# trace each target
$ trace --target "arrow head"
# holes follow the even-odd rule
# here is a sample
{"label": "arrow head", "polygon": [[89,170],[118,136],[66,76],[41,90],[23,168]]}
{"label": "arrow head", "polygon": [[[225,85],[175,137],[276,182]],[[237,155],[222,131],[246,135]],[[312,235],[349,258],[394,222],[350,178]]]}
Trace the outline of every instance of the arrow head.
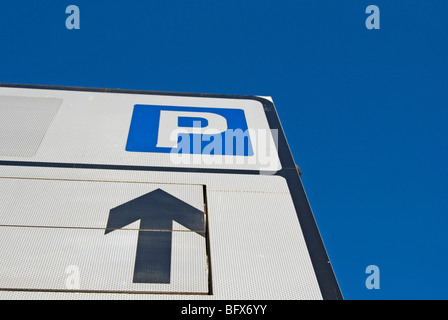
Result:
{"label": "arrow head", "polygon": [[205,232],[205,228],[204,213],[185,202],[160,189],[157,189],[110,210],[109,216],[105,232],[107,234],[117,229],[120,229],[138,220],[141,220],[140,230],[172,230],[172,220],[176,221],[188,229],[204,236]]}

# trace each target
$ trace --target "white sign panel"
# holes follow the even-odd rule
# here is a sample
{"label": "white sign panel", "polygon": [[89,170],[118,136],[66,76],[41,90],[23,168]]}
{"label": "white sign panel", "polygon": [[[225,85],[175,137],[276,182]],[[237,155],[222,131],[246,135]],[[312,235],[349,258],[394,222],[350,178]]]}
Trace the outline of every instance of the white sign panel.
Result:
{"label": "white sign panel", "polygon": [[2,85],[0,89],[0,257],[0,299],[62,298],[91,299],[193,299],[338,299],[342,297],[314,220],[272,102],[267,98],[245,96],[204,95],[97,89]]}

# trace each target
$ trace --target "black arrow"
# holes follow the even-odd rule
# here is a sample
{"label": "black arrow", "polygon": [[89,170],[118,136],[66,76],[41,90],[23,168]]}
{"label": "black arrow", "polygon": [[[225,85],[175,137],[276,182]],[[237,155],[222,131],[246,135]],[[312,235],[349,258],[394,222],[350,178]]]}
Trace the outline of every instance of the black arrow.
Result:
{"label": "black arrow", "polygon": [[138,220],[141,220],[138,238],[136,257],[135,261],[133,283],[170,283],[171,257],[172,233],[172,222],[175,221],[205,238],[204,212],[197,209],[160,189],[158,189],[110,210],[108,221],[105,232],[107,234],[123,227]]}

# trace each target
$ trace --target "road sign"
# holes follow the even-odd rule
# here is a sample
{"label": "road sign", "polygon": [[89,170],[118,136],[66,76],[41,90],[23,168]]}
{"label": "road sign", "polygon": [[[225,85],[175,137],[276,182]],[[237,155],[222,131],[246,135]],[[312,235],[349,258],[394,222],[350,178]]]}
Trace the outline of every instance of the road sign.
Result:
{"label": "road sign", "polygon": [[0,208],[0,299],[26,298],[127,299],[162,299],[199,297],[205,299],[337,299],[342,297],[314,219],[272,101],[267,97],[169,93],[141,91],[61,87],[10,85],[5,84],[0,87]]}

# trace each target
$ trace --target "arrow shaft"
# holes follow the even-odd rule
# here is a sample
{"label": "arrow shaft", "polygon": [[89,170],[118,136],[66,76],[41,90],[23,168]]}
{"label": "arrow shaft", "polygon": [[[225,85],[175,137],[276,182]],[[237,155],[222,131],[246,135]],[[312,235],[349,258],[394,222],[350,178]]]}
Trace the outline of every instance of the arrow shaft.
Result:
{"label": "arrow shaft", "polygon": [[133,283],[170,283],[171,267],[172,231],[139,231],[137,249],[135,262]]}

